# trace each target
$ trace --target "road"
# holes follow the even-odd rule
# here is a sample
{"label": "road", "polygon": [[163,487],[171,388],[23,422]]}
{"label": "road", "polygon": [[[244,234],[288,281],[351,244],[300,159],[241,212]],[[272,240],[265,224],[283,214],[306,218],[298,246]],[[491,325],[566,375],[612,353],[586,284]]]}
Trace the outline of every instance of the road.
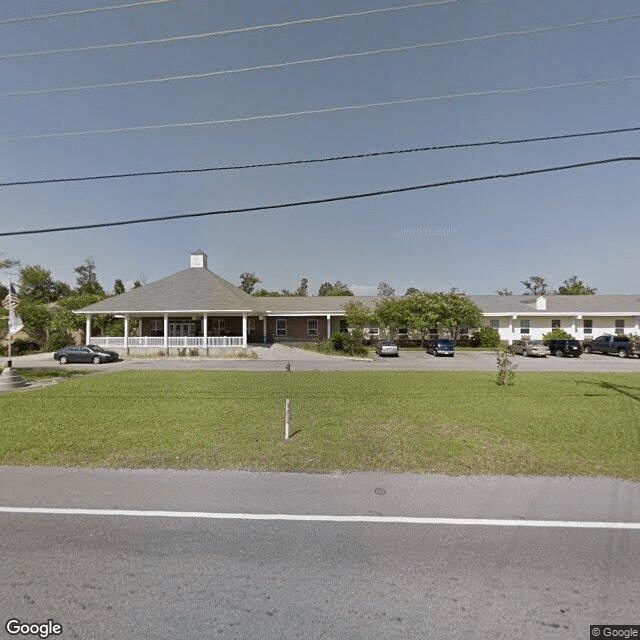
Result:
{"label": "road", "polygon": [[[430,371],[496,371],[496,358],[492,352],[479,352],[459,351],[453,358],[435,357],[420,351],[402,351],[399,358],[381,358],[376,355],[368,359],[344,358],[315,353],[278,344],[267,347],[254,347],[260,356],[259,360],[194,357],[148,358],[126,356],[120,361],[103,365],[81,364],[63,365],[69,369],[100,371],[143,370],[241,370],[272,371],[283,370],[288,362],[294,371],[325,370],[376,371],[395,370]],[[518,365],[518,371],[587,372],[640,372],[640,358],[621,358],[596,354],[584,354],[578,358],[564,358],[552,357],[538,358],[515,356],[513,361]],[[52,354],[37,354],[13,358],[14,368],[31,367],[59,368],[63,366],[53,359]]]}
{"label": "road", "polygon": [[[4,618],[32,622],[53,620],[63,626],[63,639],[182,638],[366,638],[439,639],[444,638],[589,639],[589,624],[640,623],[640,491],[637,484],[610,479],[469,477],[367,473],[331,476],[240,472],[83,470],[0,467],[0,505],[11,510],[0,513],[0,547],[2,554],[0,601]],[[343,520],[302,520],[311,516],[344,516]],[[32,508],[37,512],[17,513],[14,508]],[[43,513],[48,506],[65,512]],[[368,521],[356,521],[352,516],[368,516]],[[82,515],[75,509],[95,509]],[[407,515],[422,520],[402,521]]]}

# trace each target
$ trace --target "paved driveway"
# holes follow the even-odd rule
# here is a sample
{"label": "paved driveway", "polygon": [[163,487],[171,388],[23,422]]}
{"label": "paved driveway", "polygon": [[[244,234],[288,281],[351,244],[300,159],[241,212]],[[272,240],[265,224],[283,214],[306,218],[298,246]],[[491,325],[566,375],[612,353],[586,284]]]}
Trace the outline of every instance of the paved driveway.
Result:
{"label": "paved driveway", "polygon": [[[151,358],[126,357],[118,362],[100,365],[86,364],[64,365],[68,369],[86,370],[100,372],[127,370],[242,370],[273,371],[284,370],[289,363],[292,370],[346,370],[383,371],[387,370],[442,371],[496,371],[496,360],[493,352],[457,352],[454,358],[437,357],[426,354],[422,351],[401,351],[399,358],[381,358],[375,355],[368,359],[334,357],[278,344],[265,347],[252,347],[259,355],[259,360],[197,357]],[[579,358],[559,358],[555,357],[537,358],[514,356],[514,361],[518,366],[518,371],[582,372],[640,372],[640,358],[623,358],[593,354],[583,355]],[[13,358],[13,366],[18,369],[32,367],[59,368],[63,367],[49,353],[23,356]]]}

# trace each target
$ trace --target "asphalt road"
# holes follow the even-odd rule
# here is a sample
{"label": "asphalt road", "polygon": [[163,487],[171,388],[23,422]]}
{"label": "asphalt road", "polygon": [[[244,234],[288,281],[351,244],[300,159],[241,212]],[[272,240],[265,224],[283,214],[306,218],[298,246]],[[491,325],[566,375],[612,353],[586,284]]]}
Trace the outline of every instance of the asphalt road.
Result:
{"label": "asphalt road", "polygon": [[[141,370],[253,370],[260,371],[283,370],[289,362],[292,370],[323,370],[382,371],[386,370],[449,371],[496,371],[496,358],[492,352],[457,352],[453,358],[428,355],[422,351],[402,351],[399,358],[380,357],[376,355],[368,359],[342,358],[315,353],[278,344],[256,348],[260,356],[259,360],[186,357],[158,358],[125,357],[120,361],[102,365],[84,364],[69,364],[64,366],[69,369],[100,371]],[[518,365],[518,371],[609,372],[640,372],[640,358],[621,358],[596,354],[584,354],[578,358],[560,358],[553,356],[542,358],[515,356],[513,361]],[[13,365],[16,369],[32,367],[59,368],[63,366],[53,359],[52,354],[39,354],[13,358]]]}
{"label": "asphalt road", "polygon": [[[640,623],[640,524],[635,529],[595,528],[575,523],[640,523],[640,492],[637,484],[604,479],[462,477],[374,474],[331,476],[234,472],[128,471],[0,468],[0,505],[10,507],[116,510],[110,514],[0,512],[0,605],[3,621],[13,617],[28,623],[52,619],[63,626],[63,638],[101,639],[192,638],[422,638],[589,639],[589,624]],[[304,521],[296,518],[312,515],[369,516],[371,521]],[[375,521],[375,517],[469,518],[465,521],[423,522]],[[476,520],[480,519],[507,520],[497,527]],[[239,514],[243,517],[207,518],[207,514]],[[150,516],[149,509],[173,512]],[[293,519],[273,519],[275,514],[289,515]]]}

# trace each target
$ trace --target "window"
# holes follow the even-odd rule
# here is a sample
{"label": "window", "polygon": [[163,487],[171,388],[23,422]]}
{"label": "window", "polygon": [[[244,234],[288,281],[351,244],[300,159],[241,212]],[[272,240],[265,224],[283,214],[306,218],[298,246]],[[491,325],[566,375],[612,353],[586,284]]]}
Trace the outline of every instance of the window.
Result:
{"label": "window", "polygon": [[592,334],[593,332],[593,320],[591,319],[585,319],[583,324],[584,328],[584,334]]}
{"label": "window", "polygon": [[368,327],[369,335],[372,336],[378,336],[379,334],[379,328],[375,326],[370,326],[372,327]]}
{"label": "window", "polygon": [[624,334],[625,327],[625,323],[624,319],[616,319],[615,322],[615,333],[618,334]]}
{"label": "window", "polygon": [[523,319],[521,320],[520,321],[520,333],[524,335],[525,334],[530,334],[530,322],[532,322],[528,319]]}
{"label": "window", "polygon": [[339,331],[342,333],[346,333],[348,330],[348,326],[346,320],[342,319],[340,321]]}
{"label": "window", "polygon": [[468,327],[464,326],[461,326],[459,329],[459,335],[462,336],[468,336],[469,332],[469,331]]}
{"label": "window", "polygon": [[316,319],[309,319],[307,322],[307,335],[310,336],[317,336],[318,334],[318,320]]}
{"label": "window", "polygon": [[551,322],[551,329],[560,329],[561,327],[561,320],[559,319],[552,319]]}
{"label": "window", "polygon": [[408,333],[408,331],[406,327],[399,329],[399,335],[407,335]]}
{"label": "window", "polygon": [[499,330],[499,319],[492,319],[489,321],[489,325],[492,329],[496,330]]}
{"label": "window", "polygon": [[249,319],[248,322],[248,334],[251,335],[255,335],[255,319]]}
{"label": "window", "polygon": [[220,336],[224,335],[225,329],[225,319],[212,319],[212,334],[215,336]]}
{"label": "window", "polygon": [[163,320],[152,320],[150,324],[150,332],[152,336],[160,336],[164,335],[164,324]]}
{"label": "window", "polygon": [[287,334],[287,324],[286,319],[276,319],[276,336],[286,336]]}

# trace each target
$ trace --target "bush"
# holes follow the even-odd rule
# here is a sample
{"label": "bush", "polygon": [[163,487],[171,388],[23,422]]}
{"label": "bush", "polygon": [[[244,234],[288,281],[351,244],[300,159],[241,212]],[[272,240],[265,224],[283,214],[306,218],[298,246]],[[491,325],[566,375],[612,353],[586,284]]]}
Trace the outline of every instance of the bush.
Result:
{"label": "bush", "polygon": [[511,359],[511,354],[507,351],[503,349],[496,349],[498,374],[497,379],[497,384],[504,387],[509,386],[512,384],[518,365],[513,363]]}
{"label": "bush", "polygon": [[348,334],[340,332],[341,333],[335,333],[331,338],[331,342],[332,346],[335,351],[344,351],[345,347],[346,337],[347,339]]}
{"label": "bush", "polygon": [[543,335],[543,341],[547,341],[557,339],[573,339],[573,336],[568,333],[562,329],[558,328],[554,328],[551,332]]}
{"label": "bush", "polygon": [[500,346],[500,337],[498,331],[489,326],[482,326],[479,330],[475,332],[471,340],[472,346],[479,347],[483,347],[496,348]]}
{"label": "bush", "polygon": [[181,348],[183,349],[178,349],[177,353],[178,357],[185,357],[187,354],[186,348]]}
{"label": "bush", "polygon": [[40,349],[40,344],[36,340],[28,339],[17,339],[12,342],[11,348],[12,350],[12,355],[22,355],[30,352],[39,351]]}
{"label": "bush", "polygon": [[188,352],[190,357],[198,357],[199,355],[199,350],[196,348],[190,348]]}
{"label": "bush", "polygon": [[50,334],[45,346],[46,351],[55,351],[73,343],[73,339],[67,334],[54,332]]}

